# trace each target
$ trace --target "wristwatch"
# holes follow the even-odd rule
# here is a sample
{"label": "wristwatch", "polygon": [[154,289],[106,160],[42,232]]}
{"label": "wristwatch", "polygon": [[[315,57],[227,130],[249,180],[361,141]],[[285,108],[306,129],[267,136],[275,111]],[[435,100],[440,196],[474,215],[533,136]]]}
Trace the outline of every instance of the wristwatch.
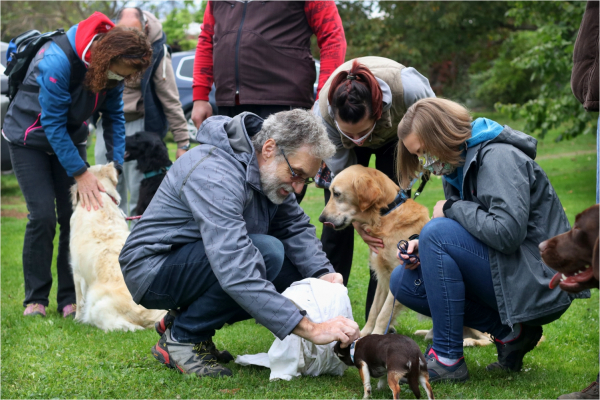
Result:
{"label": "wristwatch", "polygon": [[190,149],[190,145],[189,143],[186,145],[178,147],[178,149],[181,149],[187,151]]}

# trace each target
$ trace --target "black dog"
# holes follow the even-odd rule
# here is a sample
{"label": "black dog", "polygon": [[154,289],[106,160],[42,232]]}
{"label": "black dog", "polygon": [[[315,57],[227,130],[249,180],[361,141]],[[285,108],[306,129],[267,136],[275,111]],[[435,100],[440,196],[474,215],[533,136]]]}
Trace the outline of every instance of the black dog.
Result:
{"label": "black dog", "polygon": [[418,399],[420,398],[419,383],[423,386],[429,400],[434,398],[429,381],[429,377],[426,361],[418,345],[407,336],[395,334],[379,335],[373,334],[361,338],[348,347],[343,349],[338,341],[334,347],[334,351],[341,361],[348,365],[357,367],[364,385],[364,399],[370,398],[371,392],[370,378],[382,378],[378,385],[378,389],[382,389],[385,385],[384,375],[386,375],[388,385],[392,391],[394,399],[398,399],[400,391],[399,379],[405,378],[410,388]]}
{"label": "black dog", "polygon": [[167,147],[158,134],[153,132],[142,131],[130,136],[126,137],[126,144],[125,161],[137,160],[138,164],[137,169],[144,174],[144,178],[141,182],[138,203],[133,211],[134,215],[142,215],[150,203],[154,195],[158,189],[166,173],[172,165],[168,152]]}

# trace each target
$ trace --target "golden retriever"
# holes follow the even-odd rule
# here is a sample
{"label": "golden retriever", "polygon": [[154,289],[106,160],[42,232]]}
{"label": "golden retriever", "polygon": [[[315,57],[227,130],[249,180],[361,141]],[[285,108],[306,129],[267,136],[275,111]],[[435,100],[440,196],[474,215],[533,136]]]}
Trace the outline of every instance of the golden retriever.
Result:
{"label": "golden retriever", "polygon": [[[354,165],[337,174],[330,185],[331,197],[318,220],[337,230],[343,229],[358,221],[364,229],[369,230],[371,235],[382,239],[385,247],[377,253],[370,253],[369,266],[375,273],[378,281],[374,300],[366,324],[361,331],[361,337],[371,334],[384,334],[393,308],[392,326],[402,305],[395,301],[389,289],[391,272],[400,264],[397,255],[397,243],[402,239],[407,240],[412,234],[419,234],[424,225],[429,221],[428,209],[410,199],[384,216],[379,211],[394,201],[399,192],[399,187],[383,173],[377,170],[359,165]],[[489,336],[475,330],[464,327],[464,346],[483,346],[491,343]],[[416,331],[417,335],[427,335],[429,331]],[[433,335],[431,331],[426,339]]]}
{"label": "golden retriever", "polygon": [[120,197],[116,189],[118,174],[112,162],[108,164],[92,166],[89,170],[105,188],[106,193],[102,193],[103,207],[95,210],[86,211],[79,203],[76,183],[71,189],[71,196],[74,211],[71,218],[70,247],[71,264],[75,286],[77,306],[75,320],[93,325],[105,331],[119,330],[130,331],[153,327],[155,322],[161,319],[166,312],[162,310],[149,310],[135,303],[124,281],[118,258],[121,250],[129,234],[129,230],[123,213],[118,206]]}

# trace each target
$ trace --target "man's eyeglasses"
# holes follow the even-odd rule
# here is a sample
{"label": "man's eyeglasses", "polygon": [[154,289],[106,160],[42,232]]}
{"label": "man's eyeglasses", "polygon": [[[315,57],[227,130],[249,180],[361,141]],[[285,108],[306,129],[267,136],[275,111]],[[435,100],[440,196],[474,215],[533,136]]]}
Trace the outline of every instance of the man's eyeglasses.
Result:
{"label": "man's eyeglasses", "polygon": [[298,175],[292,168],[282,148],[281,147],[279,148],[285,160],[288,165],[292,178],[292,181],[299,182],[303,182],[304,185],[307,185],[315,182],[313,178],[307,178],[305,179]]}

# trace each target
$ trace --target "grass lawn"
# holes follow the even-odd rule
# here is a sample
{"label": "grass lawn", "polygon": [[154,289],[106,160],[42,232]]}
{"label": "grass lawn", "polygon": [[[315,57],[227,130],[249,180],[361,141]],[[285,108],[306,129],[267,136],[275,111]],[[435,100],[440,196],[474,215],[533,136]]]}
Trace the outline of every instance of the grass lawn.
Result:
{"label": "grass lawn", "polygon": [[[200,379],[179,374],[157,363],[150,354],[150,349],[159,339],[153,330],[131,333],[105,333],[93,327],[61,319],[56,310],[56,288],[52,289],[47,318],[23,318],[24,285],[21,258],[27,211],[14,175],[1,176],[2,201],[1,272],[1,398],[362,398],[363,391],[357,368],[350,369],[341,377],[324,376],[313,378],[304,377],[290,381],[269,382],[269,369],[229,365],[235,376],[222,379]],[[598,375],[598,332],[599,302],[598,291],[593,291],[592,299],[576,300],[561,319],[544,327],[545,341],[525,357],[524,369],[522,373],[486,372],[484,366],[497,360],[495,346],[464,349],[472,379],[464,384],[433,384],[436,398],[551,398],[586,387]],[[538,160],[554,186],[572,224],[576,214],[593,204],[595,197],[595,137],[588,135],[566,142],[552,142],[559,132],[552,133],[538,144]],[[274,338],[268,330],[250,320],[225,327],[216,334],[215,343],[235,355],[267,352]],[[355,253],[349,289],[355,319],[362,328],[364,324],[364,303],[368,282],[368,247],[355,235]],[[408,310],[399,317],[395,328],[401,333],[413,337],[424,351],[427,343],[411,334],[416,330],[431,328],[431,322]],[[323,207],[323,192],[310,186],[302,205],[316,225],[320,236],[321,226],[317,219]],[[431,209],[436,201],[443,198],[441,180],[433,178],[418,201]],[[391,392],[387,389],[373,392],[373,398],[391,398]],[[401,398],[415,398],[406,386],[402,386]],[[499,121],[520,129],[522,124],[504,121],[496,115],[491,115]],[[171,143],[170,149],[174,160],[175,146]],[[93,162],[93,146],[88,152]]]}

